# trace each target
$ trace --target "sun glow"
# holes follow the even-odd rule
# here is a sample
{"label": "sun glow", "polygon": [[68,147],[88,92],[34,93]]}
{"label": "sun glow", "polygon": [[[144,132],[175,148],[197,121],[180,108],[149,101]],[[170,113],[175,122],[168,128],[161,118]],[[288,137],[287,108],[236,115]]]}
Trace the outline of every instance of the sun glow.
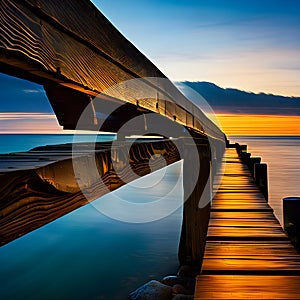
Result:
{"label": "sun glow", "polygon": [[55,115],[51,114],[44,113],[40,113],[32,112],[34,113],[16,112],[9,112],[5,113],[0,113],[0,134],[16,134],[14,133],[23,134],[28,134],[33,133],[37,134],[58,133],[65,133],[62,128],[58,123]]}
{"label": "sun glow", "polygon": [[291,116],[269,115],[254,115],[232,114],[217,114],[217,117],[225,134],[231,136],[229,135],[266,136],[300,136],[300,116]]}
{"label": "sun glow", "polygon": [[[259,115],[227,114],[215,114],[222,128],[222,129],[226,135],[232,136],[237,135],[252,136],[261,136],[265,135],[274,136],[282,135],[287,136],[300,136],[300,116]],[[62,134],[71,133],[75,133],[72,131],[64,130],[58,123],[55,115],[51,114],[35,113],[0,113],[0,134],[25,133],[23,134],[36,133],[41,133],[45,134],[50,133]]]}

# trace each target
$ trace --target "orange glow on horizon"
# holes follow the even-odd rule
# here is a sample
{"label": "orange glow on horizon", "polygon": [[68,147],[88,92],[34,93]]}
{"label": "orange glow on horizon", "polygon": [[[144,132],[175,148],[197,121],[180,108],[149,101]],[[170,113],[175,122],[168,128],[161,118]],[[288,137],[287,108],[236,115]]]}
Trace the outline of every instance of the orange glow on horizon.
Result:
{"label": "orange glow on horizon", "polygon": [[56,116],[52,114],[48,113],[39,113],[33,112],[35,113],[23,112],[0,112],[0,134],[57,134],[55,133],[61,134],[65,133],[62,127],[58,124]]}
{"label": "orange glow on horizon", "polygon": [[[259,115],[228,114],[219,113],[215,115],[225,134],[229,136],[245,136],[270,135],[276,136],[280,135],[289,136],[300,136],[300,116]],[[35,113],[0,113],[0,134],[14,133],[25,134],[35,133],[44,134],[50,133],[55,134],[62,134],[75,133],[72,131],[64,130],[58,123],[55,115],[51,114]]]}
{"label": "orange glow on horizon", "polygon": [[217,117],[225,134],[229,136],[264,136],[300,136],[300,116],[261,115],[257,115],[233,114],[216,114]]}
{"label": "orange glow on horizon", "polygon": [[[79,130],[64,130],[62,126],[59,125],[57,119],[55,115],[50,113],[24,112],[0,112],[0,134],[90,134],[97,134],[97,131]],[[109,132],[100,132],[106,134],[114,134]]]}

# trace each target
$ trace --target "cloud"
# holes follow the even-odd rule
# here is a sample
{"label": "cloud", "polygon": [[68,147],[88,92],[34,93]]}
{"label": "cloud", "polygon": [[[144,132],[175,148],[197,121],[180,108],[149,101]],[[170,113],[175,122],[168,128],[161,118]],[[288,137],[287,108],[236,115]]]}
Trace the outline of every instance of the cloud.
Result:
{"label": "cloud", "polygon": [[23,90],[23,92],[28,93],[44,93],[44,91],[43,90],[35,89],[27,89]]}
{"label": "cloud", "polygon": [[[284,62],[282,62],[276,63],[270,66],[272,68],[276,70],[284,70],[295,71],[299,71],[300,69],[300,62],[286,61]],[[299,54],[300,56],[300,52],[299,50]]]}
{"label": "cloud", "polygon": [[26,134],[33,133],[39,134],[37,133],[64,133],[62,127],[58,123],[55,114],[37,113],[0,113],[0,134],[7,134],[22,133]]}

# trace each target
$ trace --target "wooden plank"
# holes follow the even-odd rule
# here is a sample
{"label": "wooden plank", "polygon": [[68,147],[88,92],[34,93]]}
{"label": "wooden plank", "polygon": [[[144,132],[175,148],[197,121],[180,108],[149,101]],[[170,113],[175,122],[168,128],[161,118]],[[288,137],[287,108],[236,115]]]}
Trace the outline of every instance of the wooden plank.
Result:
{"label": "wooden plank", "polygon": [[245,189],[247,188],[243,189],[244,188],[230,189],[220,188],[219,193],[226,193],[224,194],[233,193],[238,193],[242,194],[251,193],[249,194],[254,193],[259,193],[259,190],[257,188],[253,189]]}
{"label": "wooden plank", "polygon": [[260,228],[263,227],[268,228],[273,227],[277,227],[281,229],[281,227],[280,223],[276,220],[270,219],[270,220],[250,219],[210,219],[209,226],[212,227],[218,226],[219,227],[256,227]]}
{"label": "wooden plank", "polygon": [[[256,189],[259,194],[259,190],[258,187],[255,186],[254,187],[252,182],[247,180],[242,181],[238,181],[234,182],[229,180],[226,182],[222,181],[220,187],[230,190],[230,189],[237,190],[235,189],[240,189],[245,192],[249,189],[251,190]],[[221,193],[221,190],[220,191]]]}
{"label": "wooden plank", "polygon": [[254,203],[236,202],[228,202],[230,203],[222,202],[213,202],[213,209],[232,209],[232,211],[236,209],[249,209],[247,210],[256,209],[271,209],[269,205],[266,203]]}
{"label": "wooden plank", "polygon": [[239,213],[250,212],[273,212],[273,209],[271,208],[256,208],[252,206],[254,205],[249,205],[248,208],[229,208],[212,207],[211,211],[214,212],[235,212]]}
{"label": "wooden plank", "polygon": [[219,188],[219,192],[222,193],[239,193],[243,194],[248,193],[259,193],[260,190],[259,189],[255,187],[256,188],[239,187],[233,188],[229,188],[220,186]]}
{"label": "wooden plank", "polygon": [[272,273],[277,275],[281,274],[294,274],[300,275],[300,258],[298,255],[297,257],[285,258],[272,259],[252,257],[246,258],[205,258],[202,267],[201,274],[264,274],[264,275]]}
{"label": "wooden plank", "polygon": [[272,212],[261,212],[245,211],[241,214],[240,212],[217,211],[212,211],[210,217],[212,219],[263,219],[261,220],[269,219],[274,220],[274,216]]}
{"label": "wooden plank", "polygon": [[[251,176],[250,172],[246,169],[246,167],[244,168],[230,168],[230,173],[227,173],[230,174],[226,176],[238,176],[236,175],[247,177],[251,177]],[[225,171],[227,174],[226,168],[228,169],[228,166],[226,166]]]}
{"label": "wooden plank", "polygon": [[273,259],[282,257],[293,256],[297,255],[295,248],[291,245],[289,241],[280,241],[272,242],[260,241],[262,242],[257,241],[254,243],[246,241],[240,241],[238,244],[234,241],[215,241],[207,241],[205,249],[205,257],[211,257],[209,258],[218,257],[236,257],[241,256],[250,257],[254,256],[267,257],[272,257]]}
{"label": "wooden plank", "polygon": [[267,201],[266,203],[265,199],[257,199],[253,200],[253,198],[249,204],[249,201],[247,200],[239,199],[233,200],[215,199],[211,202],[213,202],[213,206],[218,205],[229,205],[227,206],[234,205],[250,205],[250,203],[253,205],[264,206],[264,207],[268,206]]}
{"label": "wooden plank", "polygon": [[195,293],[194,300],[199,300],[220,299],[224,300],[245,299],[273,299],[282,300],[289,299],[300,300],[300,276],[257,276],[249,275],[245,276],[237,275],[217,275],[213,276],[207,275],[202,275],[197,277],[196,289]]}
{"label": "wooden plank", "polygon": [[246,193],[226,193],[218,192],[214,197],[213,201],[216,200],[223,200],[221,199],[230,200],[235,200],[233,199],[242,200],[252,200],[258,199],[266,201],[265,200],[265,199],[261,193],[250,193],[252,194]]}
{"label": "wooden plank", "polygon": [[288,237],[283,232],[281,228],[271,227],[267,228],[259,227],[213,227],[209,226],[208,231],[207,240],[225,240],[223,239],[232,240],[241,240],[239,239],[248,240],[253,240],[251,241],[260,240],[288,240]]}
{"label": "wooden plank", "polygon": [[[222,189],[217,192],[212,203],[212,209],[201,275],[197,277],[194,300],[207,299],[300,299],[300,257],[290,242],[268,204],[260,192],[252,193],[256,188],[252,179],[248,178],[249,172],[242,163],[227,154],[225,175],[221,185]],[[233,153],[233,148],[227,152]]]}
{"label": "wooden plank", "polygon": [[233,178],[227,177],[226,176],[227,180],[222,180],[221,186],[225,186],[228,188],[232,187],[234,188],[239,186],[243,188],[248,187],[253,188],[257,188],[253,183],[251,179],[249,178],[240,179],[236,177],[233,177],[234,180],[231,179]]}
{"label": "wooden plank", "polygon": [[236,173],[226,172],[225,174],[221,174],[226,178],[227,177],[233,178],[235,177],[248,178],[252,178],[250,173],[246,172],[247,173]]}

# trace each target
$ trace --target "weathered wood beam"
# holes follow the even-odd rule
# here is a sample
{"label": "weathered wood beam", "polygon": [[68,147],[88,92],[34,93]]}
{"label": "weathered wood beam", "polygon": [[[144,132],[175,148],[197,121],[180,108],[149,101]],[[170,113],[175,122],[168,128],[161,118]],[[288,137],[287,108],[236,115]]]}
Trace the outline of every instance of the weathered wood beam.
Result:
{"label": "weathered wood beam", "polygon": [[[204,253],[208,224],[210,216],[211,198],[210,179],[211,181],[211,154],[208,140],[204,140],[194,139],[198,149],[198,157],[189,154],[193,151],[189,150],[195,145],[185,144],[184,149],[186,153],[183,165],[184,189],[184,199],[185,199],[183,215],[183,221],[178,254],[180,265],[187,265],[191,266],[195,269],[195,273],[199,272],[201,268],[201,264]],[[195,167],[195,161],[199,159],[200,163],[199,168]],[[190,178],[197,178],[196,185],[191,182]]]}
{"label": "weathered wood beam", "polygon": [[[223,135],[219,128],[207,118],[198,108],[182,95],[174,85],[99,12],[90,1],[80,0],[55,1],[29,0],[2,0],[0,4],[0,71],[9,74],[36,82],[44,85],[48,95],[53,94],[49,99],[55,110],[61,125],[68,129],[74,129],[78,121],[78,114],[85,107],[88,101],[87,96],[95,97],[102,92],[106,102],[118,100],[124,103],[131,103],[137,112],[141,107],[146,112],[154,112],[195,131],[204,136],[206,131],[215,138],[222,139]],[[125,81],[140,78],[143,85],[151,93],[144,99],[138,99],[124,95],[116,98],[110,88]],[[61,111],[60,99],[53,95],[58,94],[59,87],[69,91],[64,98],[65,112]],[[73,91],[77,91],[76,108],[73,104]],[[165,78],[163,82],[148,79],[151,78]],[[73,114],[74,108],[78,112]]]}
{"label": "weathered wood beam", "polygon": [[[1,47],[13,57],[12,53],[15,53],[15,60],[24,61],[36,66],[37,77],[42,77],[47,72],[53,76],[56,74],[58,82],[67,80],[88,89],[100,92],[121,80],[143,77],[165,77],[162,73],[140,52],[124,37],[117,30],[94,6],[90,1],[75,0],[59,1],[48,1],[28,0],[24,1],[12,0],[3,0],[1,4]],[[35,75],[35,70],[27,70],[32,71]],[[23,60],[18,57],[22,56]]]}
{"label": "weathered wood beam", "polygon": [[[129,143],[123,142],[117,148],[113,148],[113,156],[109,144],[97,144],[104,149],[88,154],[79,154],[72,160],[72,145],[63,146],[45,146],[23,155],[22,159],[30,161],[40,158],[52,156],[56,153],[59,154],[62,149],[66,157],[48,165],[40,167],[27,170],[0,172],[1,183],[0,192],[0,246],[5,244],[58,218],[98,198],[103,195],[120,187],[125,184],[162,167],[173,163],[181,159],[177,148],[172,141],[165,140],[156,142],[135,143],[130,147]],[[81,192],[72,164],[80,164],[83,174],[89,174],[91,166],[96,162],[99,174],[95,177],[87,177],[85,195]],[[0,160],[13,159],[13,155],[1,155]],[[123,160],[129,152],[129,165]],[[151,170],[148,164],[151,158]],[[85,198],[88,192],[89,201]],[[122,173],[122,179],[117,175]]]}

